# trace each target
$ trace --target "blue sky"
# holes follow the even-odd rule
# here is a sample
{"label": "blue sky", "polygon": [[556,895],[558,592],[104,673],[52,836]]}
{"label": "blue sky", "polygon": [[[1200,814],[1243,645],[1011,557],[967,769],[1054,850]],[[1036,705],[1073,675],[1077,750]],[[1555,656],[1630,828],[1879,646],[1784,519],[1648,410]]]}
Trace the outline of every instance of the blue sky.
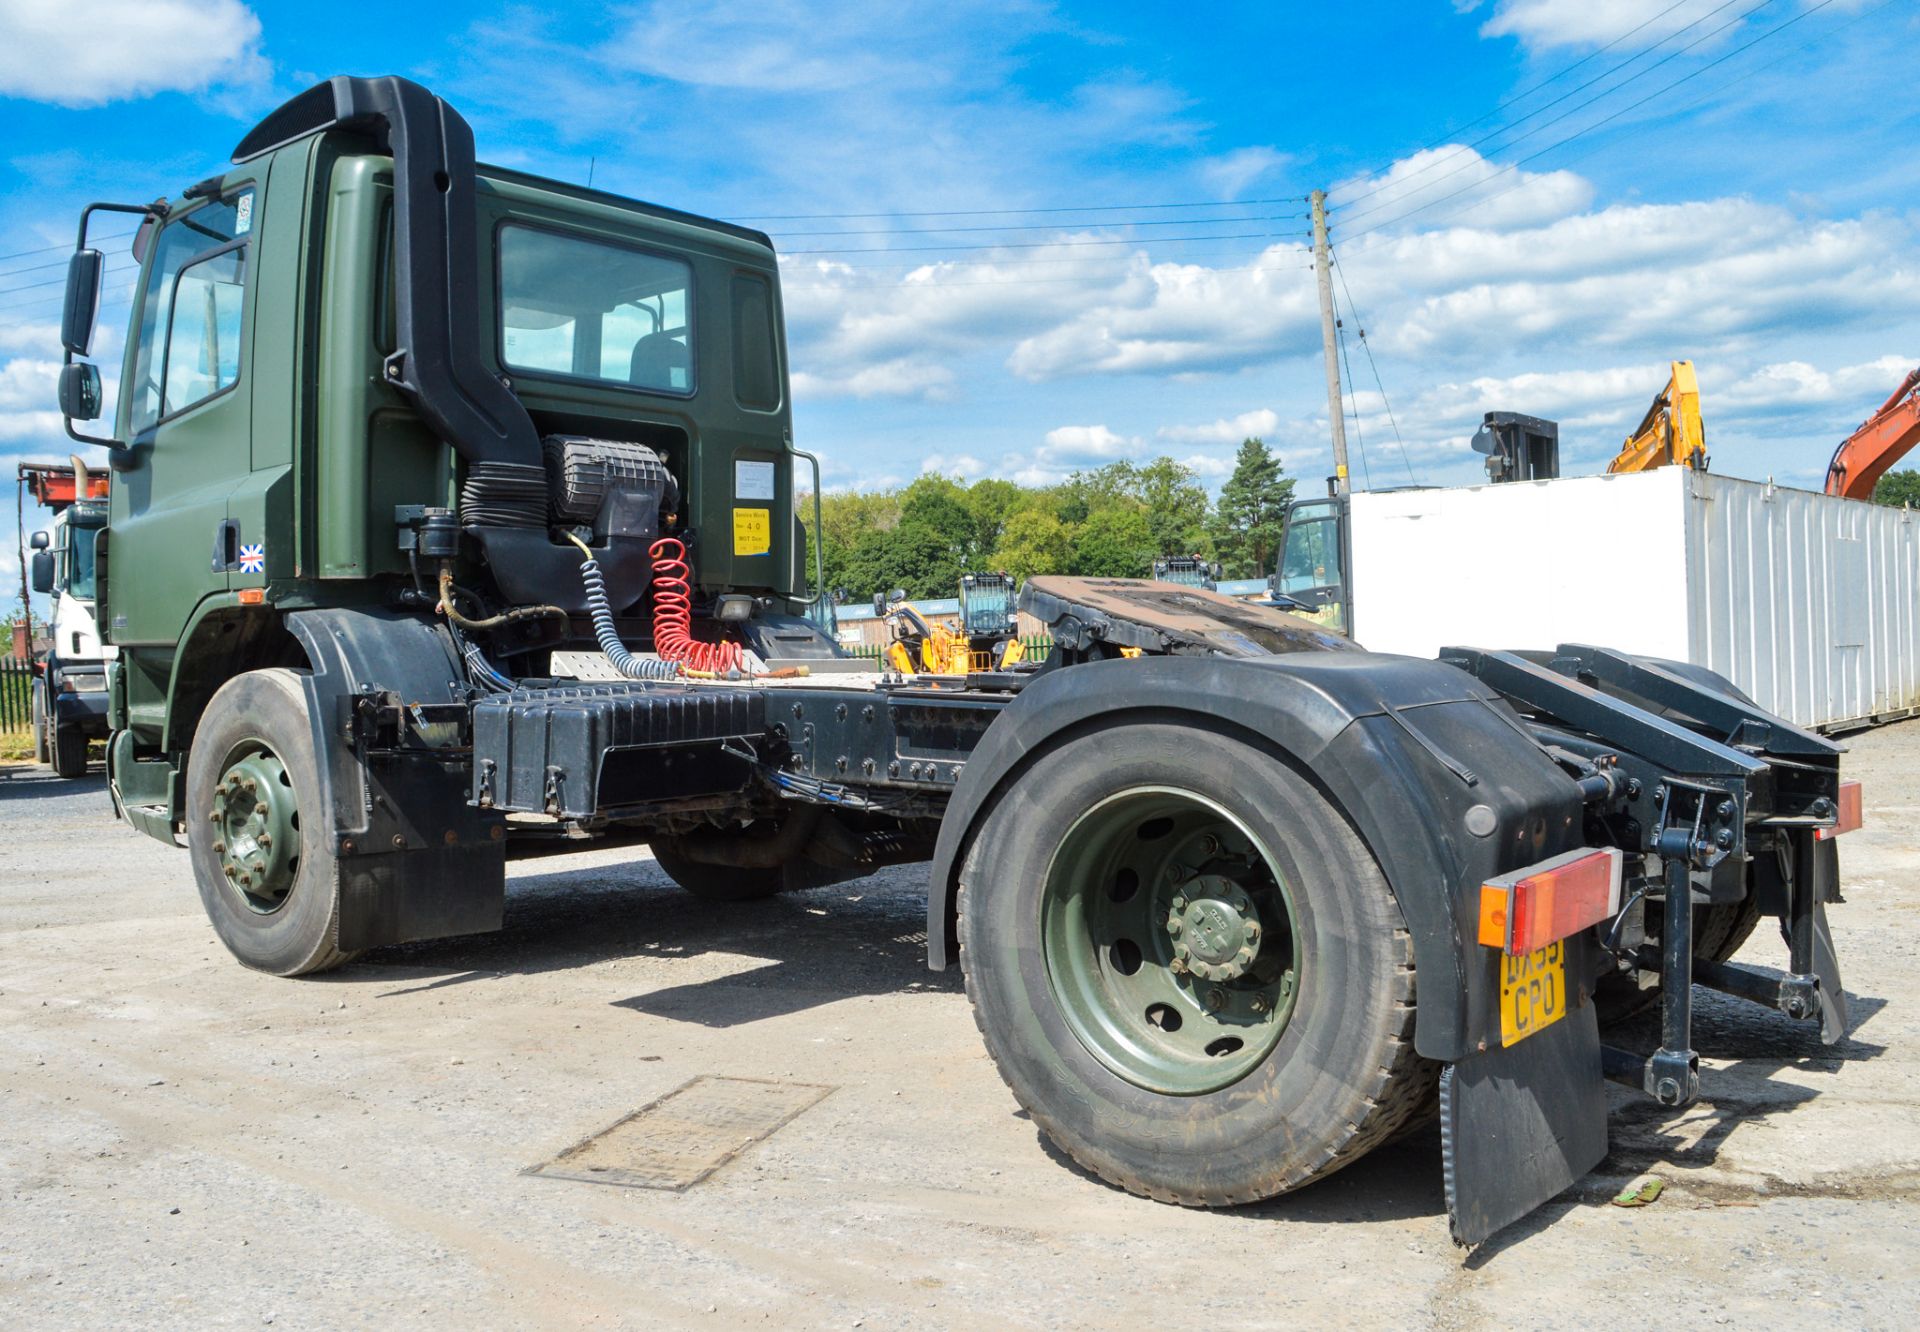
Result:
{"label": "blue sky", "polygon": [[323,6],[212,0],[0,0],[0,264],[0,456],[59,457],[68,451],[51,405],[60,252],[82,202],[172,195],[217,167],[254,118],[328,73],[406,73],[463,109],[486,159],[765,226],[783,249],[798,441],[825,456],[830,486],[899,484],[925,469],[1039,482],[1115,459],[1175,455],[1217,486],[1243,433],[1261,433],[1314,489],[1331,459],[1303,198],[1316,186],[1332,191],[1362,482],[1469,483],[1481,474],[1466,442],[1484,410],[1511,409],[1560,419],[1568,471],[1599,471],[1679,356],[1697,362],[1715,469],[1817,487],[1833,445],[1920,359],[1920,257],[1915,254],[1920,0],[1432,0],[1360,5],[1081,5],[982,0],[856,5],[678,3],[571,7],[488,3]]}

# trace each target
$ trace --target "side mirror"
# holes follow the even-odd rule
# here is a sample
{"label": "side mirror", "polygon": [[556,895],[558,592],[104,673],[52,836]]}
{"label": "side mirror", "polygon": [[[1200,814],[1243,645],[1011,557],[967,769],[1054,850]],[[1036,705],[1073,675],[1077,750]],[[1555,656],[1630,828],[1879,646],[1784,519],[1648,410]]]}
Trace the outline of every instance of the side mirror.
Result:
{"label": "side mirror", "polygon": [[903,588],[894,588],[887,595],[889,604],[907,601],[907,591]]}
{"label": "side mirror", "polygon": [[44,595],[52,593],[54,583],[54,557],[50,551],[42,549],[34,552],[31,558],[31,585],[33,592]]}
{"label": "side mirror", "polygon": [[30,548],[35,551],[48,550],[51,544],[50,536],[47,531],[42,530],[32,533],[30,540]]}
{"label": "side mirror", "polygon": [[61,411],[71,420],[91,421],[98,418],[101,408],[101,379],[97,367],[88,362],[69,362],[61,368],[58,384],[58,398]]}
{"label": "side mirror", "polygon": [[62,322],[62,342],[67,352],[77,355],[88,355],[97,315],[103,274],[103,254],[97,249],[80,249],[71,256],[68,267]]}
{"label": "side mirror", "polygon": [[884,618],[888,610],[887,598],[885,593],[875,593],[873,599],[874,616]]}

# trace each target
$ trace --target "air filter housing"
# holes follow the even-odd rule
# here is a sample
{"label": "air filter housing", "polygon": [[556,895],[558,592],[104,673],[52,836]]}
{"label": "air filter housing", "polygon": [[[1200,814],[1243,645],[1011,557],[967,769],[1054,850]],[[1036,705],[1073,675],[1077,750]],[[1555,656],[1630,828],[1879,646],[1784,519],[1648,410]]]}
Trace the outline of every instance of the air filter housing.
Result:
{"label": "air filter housing", "polygon": [[657,533],[659,512],[677,504],[677,485],[656,451],[640,443],[575,436],[550,436],[543,440],[553,520],[563,526],[591,526],[596,543],[610,536],[653,536]]}

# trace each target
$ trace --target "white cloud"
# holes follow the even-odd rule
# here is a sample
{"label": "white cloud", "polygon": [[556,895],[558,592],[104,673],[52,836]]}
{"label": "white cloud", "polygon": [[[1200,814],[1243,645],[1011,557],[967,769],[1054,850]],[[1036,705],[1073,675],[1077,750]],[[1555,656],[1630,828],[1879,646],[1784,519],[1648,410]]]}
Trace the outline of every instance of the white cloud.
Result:
{"label": "white cloud", "polygon": [[1477,229],[1494,230],[1530,225],[1566,216],[1589,206],[1594,194],[1592,184],[1572,171],[1532,172],[1496,164],[1468,145],[1450,144],[1419,151],[1392,164],[1384,174],[1349,178],[1330,190],[1335,240],[1394,224],[1413,209],[1444,204],[1444,217],[1457,217]]}
{"label": "white cloud", "polygon": [[63,438],[62,420],[55,406],[59,362],[17,357],[0,366],[0,440],[11,443],[25,441],[51,445]]}
{"label": "white cloud", "polygon": [[252,10],[235,0],[94,0],[57,6],[41,0],[0,0],[0,95],[73,106],[91,106],[168,91],[197,91],[221,84],[262,80],[267,66],[258,50],[262,24]]}
{"label": "white cloud", "polygon": [[1271,146],[1247,146],[1208,160],[1200,166],[1200,175],[1214,191],[1227,200],[1237,198],[1256,182],[1272,175],[1290,163],[1292,159],[1289,155]]}
{"label": "white cloud", "polygon": [[1863,419],[1898,385],[1915,364],[1915,357],[1895,354],[1826,372],[1801,360],[1766,365],[1747,374],[1714,397],[1733,408],[1746,411],[1784,407],[1808,407],[1845,406]]}
{"label": "white cloud", "polygon": [[842,396],[863,399],[878,397],[918,397],[934,401],[949,395],[954,381],[954,373],[945,366],[906,359],[897,359],[835,373],[815,373],[796,371],[791,374],[791,386],[796,399],[813,399]]}
{"label": "white cloud", "polygon": [[1484,37],[1514,36],[1535,52],[1559,46],[1602,46],[1639,27],[1630,50],[1649,46],[1713,14],[1711,21],[1702,26],[1708,32],[1737,15],[1714,14],[1721,0],[1695,0],[1675,6],[1671,0],[1503,0],[1480,30]]}
{"label": "white cloud", "polygon": [[935,452],[926,455],[921,459],[920,469],[923,474],[929,473],[944,476],[955,476],[970,482],[987,474],[989,468],[981,459],[969,454],[947,454]]}
{"label": "white cloud", "polygon": [[1280,417],[1273,409],[1261,408],[1241,413],[1231,418],[1220,418],[1210,423],[1162,426],[1155,431],[1159,438],[1175,442],[1237,444],[1250,436],[1269,440],[1280,428]]}

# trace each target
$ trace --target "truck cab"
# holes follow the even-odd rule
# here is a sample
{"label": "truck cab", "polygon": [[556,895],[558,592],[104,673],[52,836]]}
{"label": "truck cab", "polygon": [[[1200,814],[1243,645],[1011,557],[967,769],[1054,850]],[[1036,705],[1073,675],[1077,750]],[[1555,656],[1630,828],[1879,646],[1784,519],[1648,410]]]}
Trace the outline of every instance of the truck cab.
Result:
{"label": "truck cab", "polygon": [[82,468],[23,463],[20,478],[38,499],[54,511],[49,528],[32,533],[32,590],[49,598],[49,645],[35,683],[32,710],[36,757],[66,779],[85,773],[89,743],[107,738],[107,672],[117,650],[103,643],[96,618],[96,548],[108,516],[104,485],[90,486]]}

